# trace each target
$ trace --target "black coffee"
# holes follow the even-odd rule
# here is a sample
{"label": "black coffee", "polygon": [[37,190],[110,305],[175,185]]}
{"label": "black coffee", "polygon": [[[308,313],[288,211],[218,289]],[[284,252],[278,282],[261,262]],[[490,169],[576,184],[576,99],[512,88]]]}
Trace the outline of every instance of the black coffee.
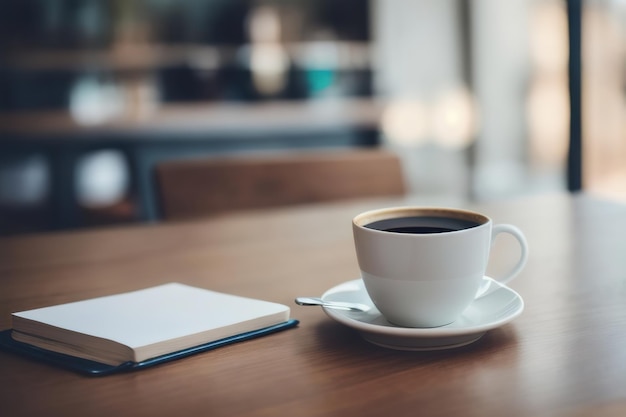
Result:
{"label": "black coffee", "polygon": [[386,219],[373,222],[364,226],[367,228],[389,232],[411,234],[422,234],[443,233],[461,230],[475,227],[480,225],[481,223],[466,219],[448,217],[426,216],[415,216],[411,217],[405,217]]}

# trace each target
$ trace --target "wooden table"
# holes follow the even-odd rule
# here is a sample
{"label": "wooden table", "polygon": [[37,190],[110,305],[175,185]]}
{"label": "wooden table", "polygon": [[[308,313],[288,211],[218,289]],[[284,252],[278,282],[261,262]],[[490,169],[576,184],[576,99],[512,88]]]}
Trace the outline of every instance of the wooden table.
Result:
{"label": "wooden table", "polygon": [[[511,323],[491,331],[474,344],[454,350],[434,352],[408,352],[385,349],[364,341],[356,332],[331,320],[319,308],[295,306],[293,298],[300,295],[319,295],[332,286],[358,276],[350,225],[351,217],[363,210],[399,202],[375,201],[314,206],[232,215],[203,221],[0,239],[0,329],[10,327],[10,312],[120,292],[173,281],[292,305],[292,316],[302,321],[297,328],[140,371],[104,377],[86,377],[0,351],[0,414],[8,416],[173,416],[309,415],[330,416],[406,415],[477,416],[621,416],[626,415],[626,206],[585,196],[549,195],[472,206],[500,221],[516,224],[526,232],[531,252],[526,269],[511,285],[527,303],[524,313]],[[495,272],[512,259],[504,255],[508,243],[504,240],[495,246],[490,270]]]}

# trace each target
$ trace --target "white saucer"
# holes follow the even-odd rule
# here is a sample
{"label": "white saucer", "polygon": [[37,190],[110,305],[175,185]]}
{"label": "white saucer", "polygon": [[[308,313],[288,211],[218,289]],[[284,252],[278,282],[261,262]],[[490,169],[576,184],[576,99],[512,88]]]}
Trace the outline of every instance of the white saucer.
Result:
{"label": "white saucer", "polygon": [[468,307],[457,321],[444,326],[433,328],[411,328],[401,327],[388,322],[375,307],[369,297],[361,279],[345,282],[325,292],[322,297],[324,300],[363,303],[373,308],[367,312],[352,312],[327,308],[323,308],[327,315],[340,323],[358,330],[363,338],[376,345],[399,350],[436,350],[454,348],[469,344],[477,340],[490,330],[506,324],[521,314],[524,308],[524,303],[520,295],[513,290],[488,277],[484,277],[487,289]]}

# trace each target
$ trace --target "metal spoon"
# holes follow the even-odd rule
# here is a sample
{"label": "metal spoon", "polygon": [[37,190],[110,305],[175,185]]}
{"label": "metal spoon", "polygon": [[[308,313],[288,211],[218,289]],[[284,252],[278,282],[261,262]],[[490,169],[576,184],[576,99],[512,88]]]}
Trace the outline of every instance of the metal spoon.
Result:
{"label": "metal spoon", "polygon": [[329,301],[316,297],[297,297],[295,300],[296,304],[306,306],[321,306],[329,308],[342,310],[364,312],[370,310],[369,306],[363,304],[347,302],[335,301]]}

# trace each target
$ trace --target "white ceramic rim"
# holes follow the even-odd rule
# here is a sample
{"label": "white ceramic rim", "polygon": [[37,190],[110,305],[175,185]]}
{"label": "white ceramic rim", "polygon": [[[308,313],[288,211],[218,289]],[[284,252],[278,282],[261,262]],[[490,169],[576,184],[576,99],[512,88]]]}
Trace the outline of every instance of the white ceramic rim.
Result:
{"label": "white ceramic rim", "polygon": [[[423,216],[436,217],[444,217],[471,221],[477,223],[477,226],[448,232],[445,234],[454,233],[459,233],[489,224],[491,223],[491,219],[485,215],[474,211],[462,209],[442,207],[403,206],[393,207],[377,209],[366,211],[355,216],[352,221],[354,227],[376,233],[390,233],[390,232],[364,227],[368,224],[383,220],[407,217]],[[419,235],[415,234],[410,236],[427,236],[435,233],[424,233]]]}

